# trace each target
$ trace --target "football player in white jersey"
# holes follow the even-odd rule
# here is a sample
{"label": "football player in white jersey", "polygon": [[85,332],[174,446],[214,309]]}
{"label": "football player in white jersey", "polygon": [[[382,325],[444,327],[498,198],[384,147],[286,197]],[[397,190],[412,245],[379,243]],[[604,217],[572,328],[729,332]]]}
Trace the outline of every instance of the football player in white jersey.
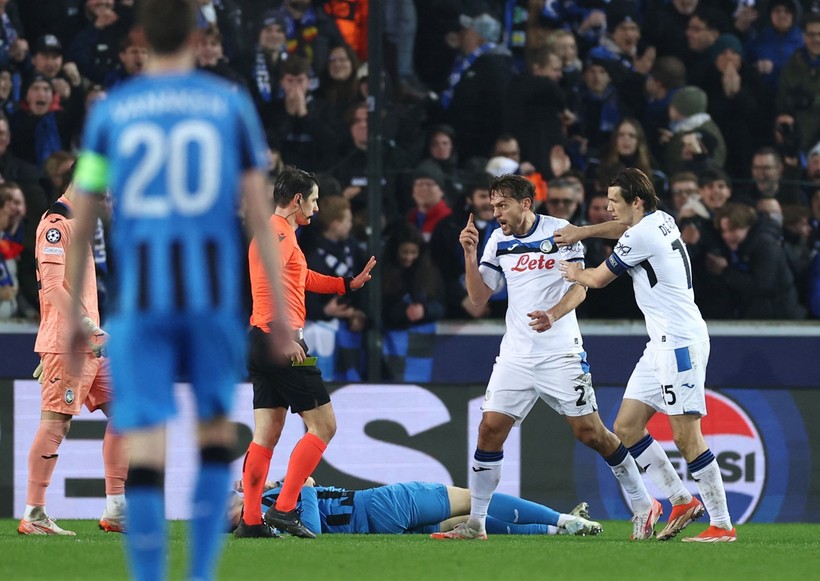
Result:
{"label": "football player in white jersey", "polygon": [[470,518],[451,531],[431,535],[441,539],[486,539],[485,523],[490,499],[500,480],[504,444],[512,427],[521,423],[539,398],[567,419],[577,439],[597,452],[604,458],[630,498],[634,516],[633,539],[651,538],[662,506],[648,494],[635,462],[619,439],[604,426],[599,416],[590,374],[574,309],[585,299],[585,287],[564,281],[558,267],[560,259],[584,264],[581,244],[559,249],[553,239],[553,231],[569,223],[564,220],[532,212],[534,185],[523,176],[503,175],[492,181],[490,188],[492,209],[500,227],[494,231],[485,246],[480,265],[477,259],[478,233],[471,215],[459,238],[465,254],[466,284],[470,301],[476,305],[484,305],[505,276],[509,295],[505,334],[487,387],[478,439],[470,474],[471,508]]}
{"label": "football player in white jersey", "polygon": [[[619,238],[615,248],[607,260],[595,268],[583,270],[573,261],[561,260],[560,269],[565,279],[592,288],[602,288],[626,272],[632,277],[636,302],[645,316],[649,342],[629,380],[615,424],[615,431],[650,477],[671,500],[673,508],[668,524],[658,536],[660,540],[670,539],[704,512],[704,504],[710,516],[710,526],[700,535],[682,540],[698,542],[734,542],[737,538],[729,514],[724,486],[717,462],[702,435],[701,418],[706,415],[705,394],[705,374],[709,353],[709,338],[706,325],[694,301],[691,270],[688,253],[672,216],[657,209],[659,200],[648,177],[637,168],[627,168],[619,173],[608,183],[608,209],[616,219],[609,225],[565,229],[554,237],[566,248],[573,248],[580,239],[595,236]],[[648,422],[658,410],[668,416],[676,444],[697,484],[703,504],[687,491],[661,447],[645,429]]]}

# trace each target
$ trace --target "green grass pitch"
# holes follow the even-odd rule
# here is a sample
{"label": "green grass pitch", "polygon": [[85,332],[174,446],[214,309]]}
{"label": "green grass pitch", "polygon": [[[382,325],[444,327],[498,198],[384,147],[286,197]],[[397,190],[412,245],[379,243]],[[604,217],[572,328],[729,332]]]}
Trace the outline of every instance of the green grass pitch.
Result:
{"label": "green grass pitch", "polygon": [[[637,543],[627,541],[632,528],[629,522],[606,521],[602,535],[595,537],[547,536],[491,536],[487,542],[449,542],[432,540],[422,535],[325,535],[313,541],[293,538],[273,539],[228,539],[219,574],[219,580],[368,580],[474,579],[479,580],[554,579],[635,579],[760,580],[820,579],[820,524],[750,524],[738,526],[739,541],[732,544],[688,544],[675,539],[668,542],[649,541]],[[29,580],[59,581],[101,579],[114,581],[127,578],[121,536],[98,531],[94,521],[60,521],[60,526],[77,531],[77,537],[26,537],[16,534],[16,520],[4,519],[0,521],[0,579],[6,581]],[[184,523],[172,522],[170,579],[184,579]],[[681,536],[690,536],[706,528],[703,523],[692,524]]]}

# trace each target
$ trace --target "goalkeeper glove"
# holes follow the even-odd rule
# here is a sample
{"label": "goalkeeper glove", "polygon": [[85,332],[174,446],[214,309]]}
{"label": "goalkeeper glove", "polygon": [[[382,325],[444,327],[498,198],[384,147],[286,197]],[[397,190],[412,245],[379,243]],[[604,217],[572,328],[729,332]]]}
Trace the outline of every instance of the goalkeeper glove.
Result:
{"label": "goalkeeper glove", "polygon": [[86,315],[81,318],[81,326],[88,336],[87,341],[91,350],[97,358],[108,356],[105,350],[109,335],[95,324],[91,318]]}
{"label": "goalkeeper glove", "polygon": [[43,371],[43,364],[42,359],[41,359],[34,371],[32,375],[32,377],[38,381],[38,383],[42,384],[43,383],[43,379],[42,375]]}

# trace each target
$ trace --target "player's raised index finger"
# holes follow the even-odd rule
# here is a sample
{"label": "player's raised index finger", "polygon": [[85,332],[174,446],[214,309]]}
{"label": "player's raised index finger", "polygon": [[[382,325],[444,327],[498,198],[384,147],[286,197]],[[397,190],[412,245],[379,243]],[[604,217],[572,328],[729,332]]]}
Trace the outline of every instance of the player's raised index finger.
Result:
{"label": "player's raised index finger", "polygon": [[474,216],[472,212],[470,213],[469,214],[468,219],[467,226],[472,226],[474,222]]}

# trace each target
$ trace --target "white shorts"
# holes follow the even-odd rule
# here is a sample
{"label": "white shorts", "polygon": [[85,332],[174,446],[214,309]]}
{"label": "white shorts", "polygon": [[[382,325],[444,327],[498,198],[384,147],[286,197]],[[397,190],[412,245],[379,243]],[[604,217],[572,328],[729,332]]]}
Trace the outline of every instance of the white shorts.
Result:
{"label": "white shorts", "polygon": [[516,425],[520,425],[539,398],[544,401],[559,414],[569,416],[583,416],[597,411],[597,404],[585,352],[579,353],[565,353],[558,355],[538,358],[528,357],[497,357],[487,388],[482,410],[504,413],[516,419]]}
{"label": "white shorts", "polygon": [[709,340],[673,350],[656,350],[648,345],[628,381],[623,399],[635,399],[669,416],[691,414],[706,415],[705,392],[705,378],[710,349]]}

